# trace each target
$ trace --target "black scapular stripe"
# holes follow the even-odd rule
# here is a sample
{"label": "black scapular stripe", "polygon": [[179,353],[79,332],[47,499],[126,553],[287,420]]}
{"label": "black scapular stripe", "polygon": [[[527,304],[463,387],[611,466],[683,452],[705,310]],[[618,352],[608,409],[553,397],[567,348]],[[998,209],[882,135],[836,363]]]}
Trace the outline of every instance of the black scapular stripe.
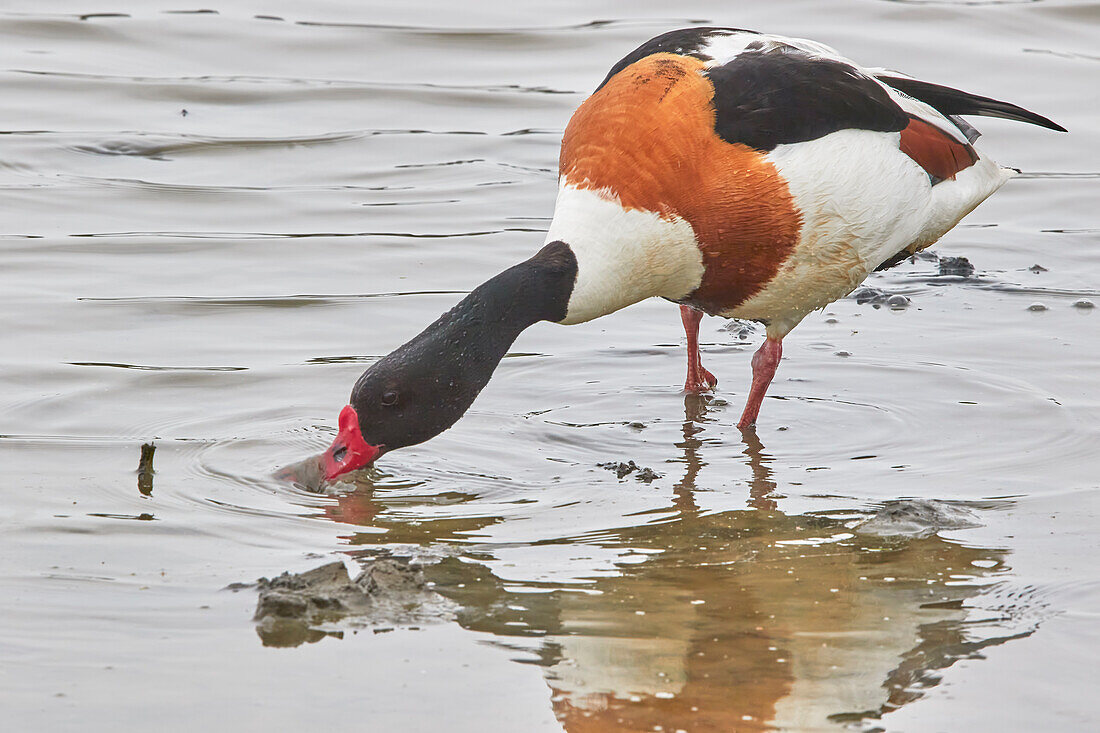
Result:
{"label": "black scapular stripe", "polygon": [[711,58],[700,52],[713,34],[730,35],[736,33],[750,33],[759,36],[758,32],[731,28],[707,27],[698,27],[670,31],[648,40],[614,65],[594,92],[598,92],[610,79],[628,66],[651,55],[658,53],[671,53],[708,60]]}
{"label": "black scapular stripe", "polygon": [[1056,131],[1066,132],[1066,129],[1047,118],[1013,104],[961,91],[953,88],[908,78],[877,74],[876,78],[901,92],[924,102],[946,116],[963,115],[972,115],[1003,118],[1033,124]]}
{"label": "black scapular stripe", "polygon": [[778,145],[813,140],[843,129],[860,129],[887,132],[901,131],[909,123],[908,116],[879,83],[848,64],[836,60],[811,56],[786,48],[761,52],[747,50],[728,63],[705,72],[715,88],[716,133],[729,143],[741,143],[762,151],[772,150]]}

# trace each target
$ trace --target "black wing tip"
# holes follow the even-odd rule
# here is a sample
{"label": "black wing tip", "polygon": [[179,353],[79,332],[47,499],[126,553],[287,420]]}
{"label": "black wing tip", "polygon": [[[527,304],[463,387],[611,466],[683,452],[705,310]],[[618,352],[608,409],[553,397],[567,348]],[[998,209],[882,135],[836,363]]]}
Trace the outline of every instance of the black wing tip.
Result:
{"label": "black wing tip", "polygon": [[970,115],[996,117],[1028,123],[1058,132],[1069,132],[1066,128],[1045,117],[1014,104],[958,90],[953,88],[909,78],[895,76],[888,74],[875,74],[876,78],[894,88],[928,104],[946,116],[957,115]]}
{"label": "black wing tip", "polygon": [[[1061,132],[1069,132],[1066,128],[1043,116],[1020,107],[1013,105],[1015,114],[993,114],[988,116],[997,116],[1017,121],[1028,123],[1054,131]],[[982,114],[980,112],[970,114]]]}
{"label": "black wing tip", "polygon": [[1052,121],[1047,118],[1043,118],[1047,124],[1043,126],[1054,131],[1061,132],[1068,132],[1068,129]]}
{"label": "black wing tip", "polygon": [[[1003,116],[1004,118],[1033,124],[1048,129],[1059,132],[1068,132],[1068,130],[1062,126],[1046,117],[1030,111],[1016,105],[1001,102],[1006,108],[1001,115],[994,114],[991,116]],[[971,114],[982,114],[979,112]]]}

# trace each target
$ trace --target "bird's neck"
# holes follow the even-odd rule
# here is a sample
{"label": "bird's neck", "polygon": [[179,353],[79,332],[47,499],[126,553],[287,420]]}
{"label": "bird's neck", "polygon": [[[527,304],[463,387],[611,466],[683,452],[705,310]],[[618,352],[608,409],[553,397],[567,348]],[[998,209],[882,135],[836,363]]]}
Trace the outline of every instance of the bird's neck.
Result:
{"label": "bird's neck", "polygon": [[559,321],[564,318],[577,273],[576,259],[569,247],[560,240],[545,245],[535,256],[500,273],[479,286],[438,321],[444,324],[442,330],[452,337],[484,347],[484,357],[498,361],[524,329],[540,321]]}
{"label": "bird's neck", "polygon": [[502,358],[522,331],[541,320],[558,321],[564,319],[577,272],[576,259],[567,244],[557,241],[545,245],[535,256],[500,273],[476,288],[466,297],[422,332],[384,360],[424,365],[433,370],[436,378],[448,380],[456,402],[469,404],[485,385]]}

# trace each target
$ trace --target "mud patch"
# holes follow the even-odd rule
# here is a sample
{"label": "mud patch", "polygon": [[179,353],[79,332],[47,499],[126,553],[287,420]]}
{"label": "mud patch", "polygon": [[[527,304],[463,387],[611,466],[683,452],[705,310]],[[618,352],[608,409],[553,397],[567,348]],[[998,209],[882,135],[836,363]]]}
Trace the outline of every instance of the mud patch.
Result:
{"label": "mud patch", "polygon": [[864,285],[852,293],[849,297],[855,300],[858,305],[870,304],[877,309],[885,305],[893,310],[903,310],[909,307],[911,301],[907,296],[897,293],[891,293],[879,288]]}
{"label": "mud patch", "polygon": [[941,257],[938,263],[940,276],[951,276],[965,278],[971,277],[975,272],[975,268],[968,258],[959,256],[961,257]]}
{"label": "mud patch", "polygon": [[633,474],[636,479],[646,483],[650,483],[654,480],[663,476],[650,468],[638,466],[633,460],[626,462],[608,462],[596,464],[599,467],[604,468],[615,473],[619,479],[623,479],[629,475]]}
{"label": "mud patch", "polygon": [[976,514],[965,507],[940,501],[918,499],[886,502],[876,514],[853,529],[858,533],[888,538],[919,538],[926,537],[941,531],[973,528],[982,526]]}
{"label": "mud patch", "polygon": [[725,325],[720,328],[734,335],[740,340],[748,340],[752,338],[759,329],[759,324],[751,321],[733,318]]}
{"label": "mud patch", "polygon": [[302,573],[284,573],[273,579],[262,578],[256,583],[259,593],[255,615],[257,633],[265,646],[286,647],[315,642],[327,636],[342,638],[344,630],[332,627],[339,622],[359,627],[368,626],[377,632],[453,619],[454,604],[436,593],[425,580],[421,566],[404,560],[385,558],[370,562],[356,578],[351,579],[343,562],[333,562]]}
{"label": "mud patch", "polygon": [[324,468],[321,454],[317,454],[278,469],[271,475],[277,480],[290,483],[313,493],[324,493]]}

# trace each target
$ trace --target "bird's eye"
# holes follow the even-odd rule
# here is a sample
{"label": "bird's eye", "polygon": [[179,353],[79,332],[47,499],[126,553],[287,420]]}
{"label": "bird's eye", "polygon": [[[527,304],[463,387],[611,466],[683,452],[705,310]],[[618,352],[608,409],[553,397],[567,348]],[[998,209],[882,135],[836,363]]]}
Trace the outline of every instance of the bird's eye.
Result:
{"label": "bird's eye", "polygon": [[398,395],[397,392],[393,391],[388,391],[382,394],[381,403],[386,406],[390,406],[395,405],[398,399]]}

